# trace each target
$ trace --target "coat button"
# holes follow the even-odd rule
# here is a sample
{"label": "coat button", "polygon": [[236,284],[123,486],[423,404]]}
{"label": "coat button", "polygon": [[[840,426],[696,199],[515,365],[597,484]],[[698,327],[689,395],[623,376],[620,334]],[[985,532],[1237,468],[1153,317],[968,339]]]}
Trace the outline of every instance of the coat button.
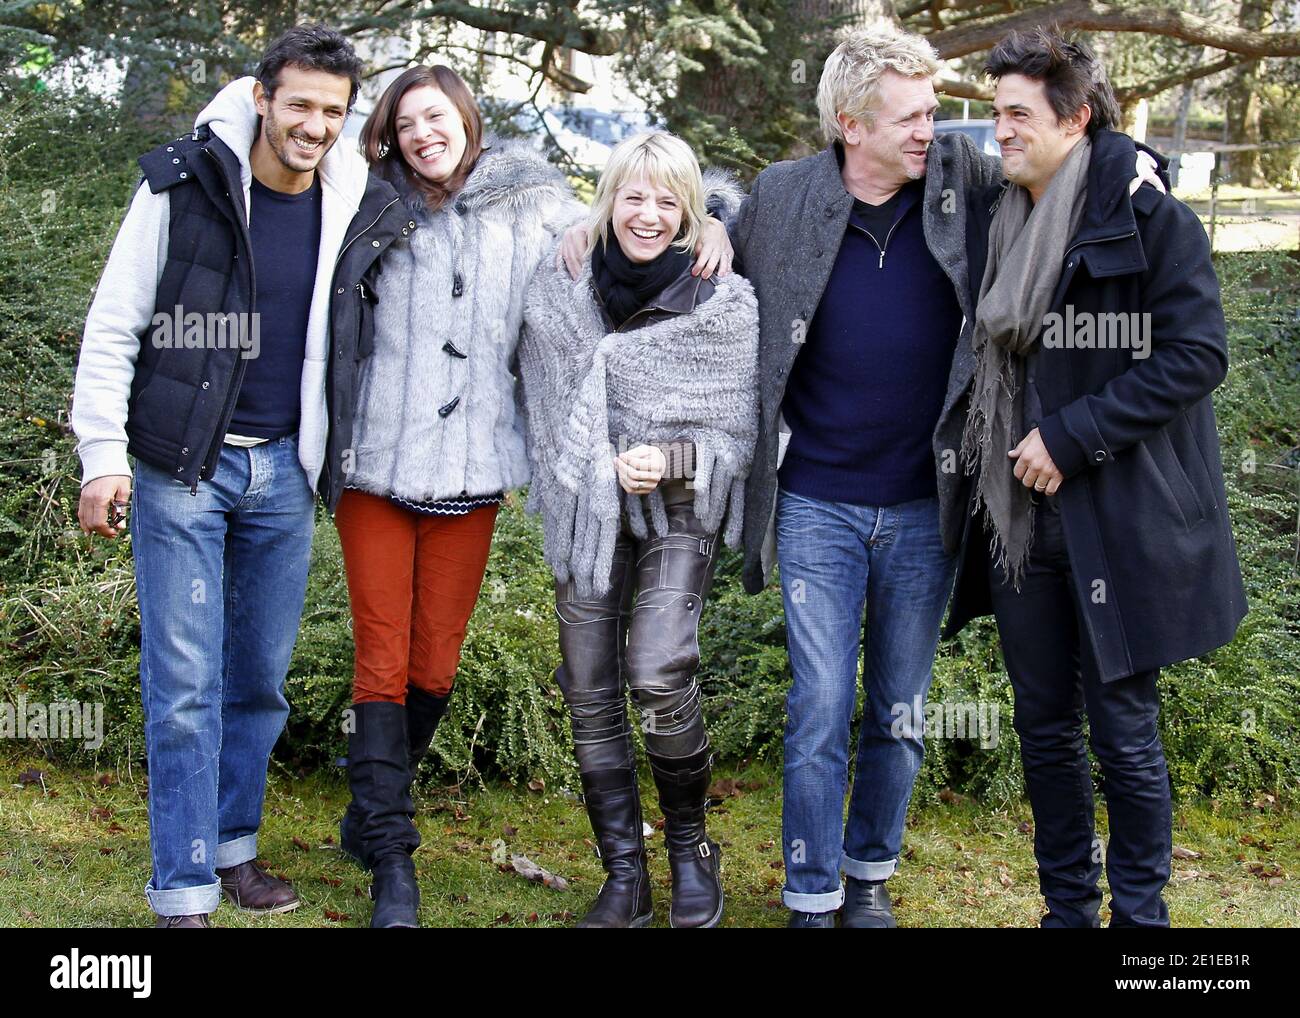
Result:
{"label": "coat button", "polygon": [[1094,454],[1094,458],[1096,462],[1103,462],[1106,458],[1106,454],[1104,450],[1096,450]]}
{"label": "coat button", "polygon": [[381,246],[379,240],[372,240],[372,247],[377,248]]}
{"label": "coat button", "polygon": [[833,207],[827,206],[824,210],[825,216],[830,219],[834,213]]}
{"label": "coat button", "polygon": [[179,158],[174,157],[172,160],[173,164],[179,164],[180,160]]}
{"label": "coat button", "polygon": [[336,290],[336,293],[340,295],[344,293],[345,292],[345,288],[341,287]]}
{"label": "coat button", "polygon": [[174,147],[172,146],[166,146],[166,151],[170,153],[174,151]]}
{"label": "coat button", "polygon": [[452,412],[454,411],[460,400],[459,395],[452,400],[438,409],[438,413],[440,417],[445,418]]}
{"label": "coat button", "polygon": [[413,221],[409,221],[408,224],[408,228],[413,229],[416,227],[416,223]]}
{"label": "coat button", "polygon": [[181,451],[182,455],[188,455],[189,451],[189,447],[182,447]]}
{"label": "coat button", "polygon": [[823,253],[820,249],[814,252],[814,257],[819,259],[822,257]]}
{"label": "coat button", "polygon": [[179,172],[179,178],[182,179],[187,179],[189,173],[185,172],[181,172],[180,174]]}
{"label": "coat button", "polygon": [[405,236],[409,235],[409,229],[405,228],[403,228],[401,232],[403,236]]}
{"label": "coat button", "polygon": [[200,387],[204,390],[208,390],[210,383],[207,381],[203,381]]}

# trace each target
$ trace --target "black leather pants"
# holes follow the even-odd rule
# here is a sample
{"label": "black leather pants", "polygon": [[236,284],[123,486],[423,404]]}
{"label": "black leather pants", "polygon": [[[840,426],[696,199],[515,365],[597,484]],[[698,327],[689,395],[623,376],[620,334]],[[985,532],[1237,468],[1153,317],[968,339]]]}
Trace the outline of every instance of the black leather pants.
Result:
{"label": "black leather pants", "polygon": [[627,687],[639,709],[647,750],[660,757],[681,758],[700,752],[708,745],[700,708],[700,693],[695,675],[699,662],[698,624],[717,558],[715,535],[706,531],[692,510],[694,491],[678,478],[662,486],[669,524],[669,535],[638,540],[624,527],[616,543],[609,593],[596,600],[580,600],[572,582],[556,585],[560,648],[563,662],[555,675],[570,711],[579,770],[584,773],[629,766],[633,756],[626,704]]}

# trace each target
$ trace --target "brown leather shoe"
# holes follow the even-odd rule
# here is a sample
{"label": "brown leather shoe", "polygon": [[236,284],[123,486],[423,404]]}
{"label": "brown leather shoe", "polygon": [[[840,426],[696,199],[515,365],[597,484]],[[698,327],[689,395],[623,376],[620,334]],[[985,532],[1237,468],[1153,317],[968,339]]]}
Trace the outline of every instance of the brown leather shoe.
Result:
{"label": "brown leather shoe", "polygon": [[270,875],[252,859],[234,867],[216,870],[224,896],[242,910],[259,914],[283,913],[296,909],[302,903],[290,883]]}
{"label": "brown leather shoe", "polygon": [[211,925],[208,914],[202,913],[192,915],[158,916],[155,926],[157,928],[209,928]]}

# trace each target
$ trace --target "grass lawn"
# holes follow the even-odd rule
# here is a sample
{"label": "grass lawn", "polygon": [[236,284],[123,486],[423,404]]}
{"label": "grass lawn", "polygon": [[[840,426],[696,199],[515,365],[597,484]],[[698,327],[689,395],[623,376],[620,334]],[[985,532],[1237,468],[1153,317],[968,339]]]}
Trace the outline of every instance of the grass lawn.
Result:
{"label": "grass lawn", "polygon": [[[139,771],[98,774],[56,766],[10,746],[0,756],[0,926],[147,926],[153,921],[141,892],[149,871],[144,775]],[[421,919],[426,926],[567,926],[589,904],[602,881],[584,811],[568,791],[490,783],[485,787],[420,788],[418,823],[424,842],[416,857],[422,893]],[[903,864],[890,885],[901,926],[1031,926],[1042,915],[1032,855],[1031,816],[1026,803],[1001,807],[945,796],[949,800],[914,810],[906,833]],[[1174,875],[1167,898],[1176,926],[1300,926],[1300,811],[1284,809],[1265,797],[1252,806],[1201,801],[1176,811]],[[340,771],[293,777],[274,764],[259,852],[273,871],[293,880],[305,903],[295,914],[247,917],[224,903],[213,919],[220,926],[359,926],[369,921],[366,876],[337,852],[337,819],[348,797]],[[781,926],[780,772],[769,765],[720,768],[715,792],[729,793],[711,814],[710,832],[722,844],[727,904],[725,926]],[[650,839],[657,925],[666,925],[668,874],[659,831]],[[551,889],[517,875],[507,860],[521,854],[570,882],[569,890]],[[660,820],[648,775],[642,776],[648,823]],[[42,780],[20,784],[20,773],[39,768]]]}

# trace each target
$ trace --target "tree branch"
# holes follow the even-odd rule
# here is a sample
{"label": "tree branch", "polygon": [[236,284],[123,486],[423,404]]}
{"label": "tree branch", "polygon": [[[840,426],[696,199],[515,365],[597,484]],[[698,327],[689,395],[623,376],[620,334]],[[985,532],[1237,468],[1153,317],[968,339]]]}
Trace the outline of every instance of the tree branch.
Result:
{"label": "tree branch", "polygon": [[1300,56],[1300,33],[1262,31],[1222,25],[1194,14],[1174,9],[1144,8],[1120,8],[1095,0],[1064,0],[977,25],[964,25],[929,34],[927,38],[944,60],[988,50],[1010,31],[1049,24],[1065,29],[1146,33],[1166,36],[1254,58]]}
{"label": "tree branch", "polygon": [[[500,32],[529,38],[555,46],[573,49],[593,55],[614,55],[622,52],[622,42],[618,33],[583,22],[571,5],[564,5],[570,14],[549,18],[533,16],[520,10],[486,9],[461,0],[438,0],[422,4],[417,0],[406,0],[394,9],[406,10],[405,19],[416,21],[438,18],[447,18],[486,32]],[[386,14],[383,18],[360,18],[349,27],[353,32],[376,26],[374,22],[389,21]]]}
{"label": "tree branch", "polygon": [[1177,72],[1140,84],[1115,88],[1116,99],[1123,105],[1137,99],[1149,98],[1176,86],[1221,72],[1250,61],[1254,58],[1234,54],[1212,63]]}
{"label": "tree branch", "polygon": [[969,80],[947,79],[941,79],[935,81],[935,91],[957,98],[992,101],[994,97],[994,89],[986,84]]}

